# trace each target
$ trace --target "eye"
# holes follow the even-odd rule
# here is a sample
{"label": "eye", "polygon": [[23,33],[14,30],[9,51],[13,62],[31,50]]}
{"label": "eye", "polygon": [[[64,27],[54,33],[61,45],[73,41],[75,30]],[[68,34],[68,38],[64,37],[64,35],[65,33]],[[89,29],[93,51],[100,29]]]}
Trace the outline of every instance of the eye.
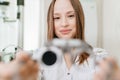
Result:
{"label": "eye", "polygon": [[54,17],[54,20],[59,20],[61,18],[59,17]]}
{"label": "eye", "polygon": [[68,17],[72,18],[76,15],[68,15]]}

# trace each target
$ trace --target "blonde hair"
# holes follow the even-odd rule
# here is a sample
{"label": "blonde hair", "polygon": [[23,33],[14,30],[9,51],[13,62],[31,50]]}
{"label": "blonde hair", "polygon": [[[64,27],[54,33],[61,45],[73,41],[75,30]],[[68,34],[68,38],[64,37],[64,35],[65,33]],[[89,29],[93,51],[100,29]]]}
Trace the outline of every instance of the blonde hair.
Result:
{"label": "blonde hair", "polygon": [[[84,40],[84,15],[82,6],[79,0],[70,0],[71,4],[72,5],[76,15],[76,26],[77,30],[74,38],[77,39]],[[54,21],[53,17],[54,7],[56,0],[52,0],[52,1],[49,7],[47,19],[48,27],[48,31],[47,40],[52,40],[52,39],[57,37],[55,33],[54,26]],[[79,56],[79,62],[80,64],[84,62],[84,60],[86,60],[87,59],[89,55],[85,54],[81,54],[83,55]]]}

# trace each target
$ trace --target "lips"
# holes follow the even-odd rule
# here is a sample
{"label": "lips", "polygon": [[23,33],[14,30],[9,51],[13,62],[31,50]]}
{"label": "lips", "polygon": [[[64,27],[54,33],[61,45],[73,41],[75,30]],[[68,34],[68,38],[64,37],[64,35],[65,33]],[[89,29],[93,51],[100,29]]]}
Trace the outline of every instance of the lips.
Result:
{"label": "lips", "polygon": [[73,30],[71,29],[64,29],[59,31],[63,34],[67,34],[71,32]]}

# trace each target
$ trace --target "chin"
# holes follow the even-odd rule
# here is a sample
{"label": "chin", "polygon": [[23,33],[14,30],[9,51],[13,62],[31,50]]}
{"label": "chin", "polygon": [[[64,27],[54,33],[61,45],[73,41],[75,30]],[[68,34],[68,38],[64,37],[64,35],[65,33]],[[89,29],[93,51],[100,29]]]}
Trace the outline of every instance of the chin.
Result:
{"label": "chin", "polygon": [[63,36],[60,38],[65,39],[71,39],[73,37],[69,36]]}

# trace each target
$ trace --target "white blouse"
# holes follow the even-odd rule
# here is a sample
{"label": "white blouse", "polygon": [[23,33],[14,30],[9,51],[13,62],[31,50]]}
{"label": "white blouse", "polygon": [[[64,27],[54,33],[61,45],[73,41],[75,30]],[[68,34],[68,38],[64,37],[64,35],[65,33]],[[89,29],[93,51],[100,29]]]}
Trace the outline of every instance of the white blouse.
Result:
{"label": "white blouse", "polygon": [[93,74],[95,73],[96,69],[95,62],[100,60],[101,59],[102,59],[108,55],[108,53],[103,49],[98,48],[94,48],[93,50],[95,54],[95,57],[89,57],[87,61],[84,61],[84,63],[79,65],[77,64],[79,63],[77,63],[70,68],[70,69],[69,71],[66,65],[64,59],[62,63],[62,64],[57,65],[56,67],[45,69],[41,69],[41,71],[39,75],[39,79],[37,80],[93,80]]}

